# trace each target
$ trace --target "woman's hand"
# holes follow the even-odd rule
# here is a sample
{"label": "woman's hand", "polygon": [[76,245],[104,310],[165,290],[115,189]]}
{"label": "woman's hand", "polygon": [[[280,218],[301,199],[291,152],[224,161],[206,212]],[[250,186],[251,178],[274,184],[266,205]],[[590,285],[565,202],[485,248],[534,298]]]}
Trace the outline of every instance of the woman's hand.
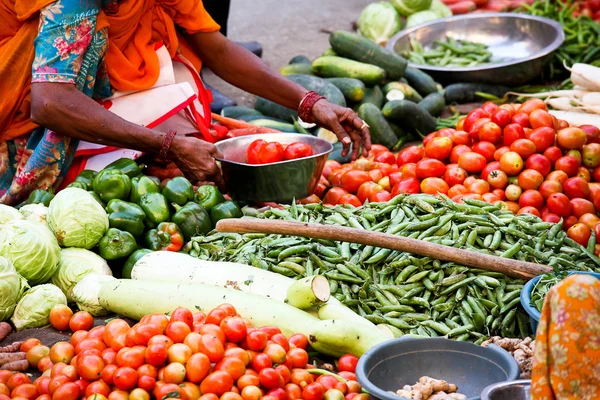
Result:
{"label": "woman's hand", "polygon": [[221,172],[214,157],[221,156],[214,145],[194,137],[176,136],[171,146],[171,150],[173,161],[189,180],[194,184],[212,182],[223,190],[224,184]]}
{"label": "woman's hand", "polygon": [[334,133],[343,145],[343,149],[342,156],[346,156],[350,149],[352,143],[352,152],[351,157],[354,161],[359,155],[360,150],[362,145],[362,155],[367,156],[371,146],[371,139],[368,125],[351,109],[339,106],[331,103],[324,99],[320,99],[314,106],[312,110],[312,115],[317,125],[328,129]]}

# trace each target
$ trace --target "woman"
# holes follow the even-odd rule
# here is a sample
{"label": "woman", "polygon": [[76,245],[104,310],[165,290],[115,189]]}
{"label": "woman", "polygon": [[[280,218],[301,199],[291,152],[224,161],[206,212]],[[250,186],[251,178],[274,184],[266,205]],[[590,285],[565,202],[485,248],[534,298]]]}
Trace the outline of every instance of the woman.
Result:
{"label": "woman", "polygon": [[600,399],[600,280],[590,275],[575,274],[566,278],[551,289],[546,296],[536,335],[534,361],[533,359],[531,398],[535,400],[591,400]]}
{"label": "woman", "polygon": [[344,145],[346,154],[352,144],[352,156],[356,158],[361,147],[365,153],[371,148],[368,127],[350,110],[316,98],[300,86],[281,77],[254,55],[224,37],[199,0],[37,0],[0,0],[0,67],[0,203],[19,204],[33,189],[54,187],[67,172],[79,140],[110,146],[133,149],[170,158],[194,182],[210,180],[220,183],[220,173],[213,157],[216,153],[215,146],[192,137],[172,136],[130,123],[103,108],[94,100],[109,97],[113,90],[126,91],[149,89],[156,81],[160,70],[155,51],[155,43],[162,41],[173,58],[180,49],[192,58],[196,55],[212,70],[229,83],[293,109],[298,109],[315,122],[333,131]]}

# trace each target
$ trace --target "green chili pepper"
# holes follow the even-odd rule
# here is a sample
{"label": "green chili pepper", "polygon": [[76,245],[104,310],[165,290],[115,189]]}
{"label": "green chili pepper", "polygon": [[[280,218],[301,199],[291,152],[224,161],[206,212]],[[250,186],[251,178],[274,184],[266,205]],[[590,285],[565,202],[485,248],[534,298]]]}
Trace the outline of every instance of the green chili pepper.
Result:
{"label": "green chili pepper", "polygon": [[113,162],[104,168],[104,170],[117,170],[128,176],[129,178],[133,178],[142,175],[142,171],[138,165],[134,160],[127,158],[122,158]]}
{"label": "green chili pepper", "polygon": [[211,208],[210,213],[210,218],[212,222],[213,226],[215,226],[219,220],[233,218],[241,218],[243,215],[240,209],[235,202],[231,201],[226,201]]}
{"label": "green chili pepper", "polygon": [[151,177],[143,176],[140,177],[135,177],[131,180],[132,186],[129,198],[129,202],[130,201],[134,203],[139,204],[142,195],[149,193],[161,193],[160,183],[156,183]]}
{"label": "green chili pepper", "polygon": [[131,178],[117,169],[106,169],[97,174],[93,181],[93,189],[100,197],[103,201],[107,202],[113,199],[120,199],[124,200],[128,198],[131,188]]}
{"label": "green chili pepper", "polygon": [[108,214],[110,227],[126,231],[137,237],[143,234],[145,229],[144,222],[146,218],[146,215],[144,211],[139,205],[118,199],[109,200],[106,210]]}
{"label": "green chili pepper", "polygon": [[144,256],[154,251],[147,249],[138,249],[131,254],[128,258],[123,267],[121,274],[123,279],[131,279],[132,270],[135,264]]}
{"label": "green chili pepper", "polygon": [[192,184],[186,178],[182,177],[175,177],[166,183],[163,189],[162,193],[165,197],[169,203],[174,203],[183,206],[189,201],[194,200],[194,192]]}
{"label": "green chili pepper", "polygon": [[148,221],[156,225],[162,222],[168,221],[171,217],[168,203],[166,199],[162,194],[158,193],[147,193],[143,195],[142,194],[139,205],[145,213],[147,217]]}
{"label": "green chili pepper", "polygon": [[176,212],[173,216],[172,221],[179,226],[186,240],[190,240],[192,237],[200,235],[205,235],[212,230],[211,220],[206,210],[201,206],[193,202],[189,202],[183,207],[176,206]]}
{"label": "green chili pepper", "polygon": [[114,260],[124,258],[130,256],[137,248],[137,244],[135,238],[128,232],[113,228],[109,228],[105,235],[102,238],[99,243],[99,253],[101,257],[107,260]]}
{"label": "green chili pepper", "polygon": [[50,202],[55,196],[51,190],[36,189],[32,191],[26,202],[28,204],[42,204],[47,207],[49,206]]}
{"label": "green chili pepper", "polygon": [[201,185],[196,191],[194,197],[194,201],[203,207],[209,212],[212,208],[221,203],[225,202],[225,199],[217,187],[213,185]]}

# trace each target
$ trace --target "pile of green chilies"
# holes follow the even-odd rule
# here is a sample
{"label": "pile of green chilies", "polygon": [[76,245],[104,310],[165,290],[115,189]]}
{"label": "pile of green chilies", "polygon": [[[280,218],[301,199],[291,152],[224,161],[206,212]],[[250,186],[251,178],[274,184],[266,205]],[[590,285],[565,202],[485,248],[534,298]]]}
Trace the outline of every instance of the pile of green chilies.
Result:
{"label": "pile of green chilies", "polygon": [[542,276],[534,286],[531,292],[531,305],[541,312],[544,303],[545,297],[549,290],[567,276],[567,272],[563,270],[563,272],[547,274],[542,275]]}
{"label": "pile of green chilies", "polygon": [[570,66],[576,63],[588,63],[600,67],[600,24],[587,16],[581,15],[574,17],[573,12],[577,6],[573,0],[555,1],[539,0],[530,5],[523,4],[521,10],[531,15],[549,18],[558,21],[562,26],[566,36],[564,42],[561,46],[553,55],[552,61],[549,65],[549,78],[553,79],[565,74],[564,63]]}
{"label": "pile of green chilies", "polygon": [[430,50],[425,50],[419,41],[411,40],[411,46],[412,50],[404,54],[411,62],[416,64],[446,67],[472,67],[489,63],[493,54],[488,51],[487,45],[461,40],[456,40],[448,36],[445,41],[434,41],[437,47]]}
{"label": "pile of green chilies", "polygon": [[[391,250],[361,245],[278,235],[214,233],[208,236],[194,238],[186,250],[193,256],[203,259],[243,263],[298,279],[305,276],[320,274],[329,278],[333,295],[343,303],[372,322],[388,324],[399,329],[401,333],[425,336],[443,336],[480,343],[490,336],[523,337],[529,336],[528,317],[521,309],[519,295],[525,281],[506,277],[500,273],[489,272]],[[516,215],[484,202],[465,199],[465,204],[458,204],[445,197],[439,198],[427,195],[401,195],[386,203],[372,203],[359,208],[326,207],[319,204],[288,206],[284,210],[270,209],[257,217],[337,225],[400,235],[484,253],[554,266],[556,270],[599,270],[600,259],[567,237],[560,224],[547,223],[532,215]]]}

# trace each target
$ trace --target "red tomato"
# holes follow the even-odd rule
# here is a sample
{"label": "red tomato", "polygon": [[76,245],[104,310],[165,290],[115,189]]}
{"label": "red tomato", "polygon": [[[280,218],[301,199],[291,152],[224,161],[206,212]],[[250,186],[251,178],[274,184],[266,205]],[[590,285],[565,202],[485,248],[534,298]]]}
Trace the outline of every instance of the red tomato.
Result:
{"label": "red tomato", "polygon": [[424,151],[423,147],[414,146],[410,146],[399,153],[397,157],[397,165],[402,166],[408,163],[416,163],[422,159],[424,155]]}
{"label": "red tomato", "polygon": [[420,188],[422,193],[430,194],[435,195],[439,193],[446,194],[448,193],[449,187],[447,183],[441,178],[430,177],[425,179],[421,182]]}
{"label": "red tomato", "polygon": [[322,400],[324,397],[324,389],[322,385],[318,383],[312,383],[303,388],[302,395],[302,399],[305,400]]}
{"label": "red tomato", "polygon": [[89,312],[83,311],[79,311],[74,314],[71,318],[69,325],[70,329],[74,332],[80,330],[84,330],[89,331],[93,326],[94,322],[93,318]]}
{"label": "red tomato", "polygon": [[56,389],[52,395],[52,400],[77,400],[80,395],[80,391],[79,386],[74,383],[69,382],[62,385]]}
{"label": "red tomato", "polygon": [[552,180],[557,182],[561,184],[561,192],[562,190],[562,184],[568,179],[568,175],[563,171],[559,170],[555,170],[557,171],[552,171],[546,178],[546,180]]}
{"label": "red tomato", "polygon": [[553,165],[555,164],[558,159],[562,157],[562,152],[559,148],[555,146],[551,146],[544,151],[543,154],[551,163]]}
{"label": "red tomato", "polygon": [[500,169],[510,176],[517,175],[522,170],[523,166],[523,161],[521,157],[517,152],[509,151],[502,155],[500,159]]}
{"label": "red tomato", "polygon": [[451,139],[447,137],[436,137],[429,141],[425,147],[425,156],[429,158],[433,158],[439,160],[443,160],[449,157],[453,144]]}
{"label": "red tomato", "polygon": [[582,129],[574,127],[571,127],[559,130],[557,134],[557,142],[559,147],[568,150],[581,148],[585,144],[586,140],[586,133]]}
{"label": "red tomato", "polygon": [[[462,130],[467,131],[465,132],[470,132],[472,128],[474,123],[481,118],[485,118],[489,115],[483,110],[479,108],[473,110],[467,115],[462,124]],[[457,126],[457,130],[459,130],[458,124]]]}
{"label": "red tomato", "polygon": [[397,160],[395,155],[389,151],[384,152],[380,153],[376,156],[375,157],[375,161],[377,162],[389,164],[396,164]]}
{"label": "red tomato", "polygon": [[503,171],[499,170],[494,170],[488,174],[487,181],[492,189],[505,189],[508,183],[508,176]]}
{"label": "red tomato", "polygon": [[458,184],[462,184],[467,177],[468,176],[466,171],[456,165],[452,164],[447,166],[446,172],[444,174],[443,178],[450,187]]}
{"label": "red tomato", "polygon": [[516,152],[518,154],[524,159],[528,158],[528,157],[536,152],[536,148],[534,143],[530,140],[526,139],[519,139],[511,144],[510,149],[512,152]]}
{"label": "red tomato", "polygon": [[572,213],[575,217],[579,218],[586,214],[590,213],[596,215],[596,209],[594,205],[591,201],[585,199],[579,198],[574,198],[570,200],[572,207]]}
{"label": "red tomato", "polygon": [[374,182],[364,182],[359,188],[356,196],[359,200],[361,204],[365,202],[369,197],[371,194],[380,191],[384,189],[381,186]]}
{"label": "red tomato", "polygon": [[341,184],[344,189],[351,193],[356,193],[361,185],[366,182],[372,181],[372,179],[368,172],[363,171],[359,170],[351,170],[342,175],[341,180]]}
{"label": "red tomato", "polygon": [[488,163],[485,167],[481,172],[481,179],[487,180],[489,173],[494,170],[499,170],[500,168],[500,164],[497,160],[492,162]]}
{"label": "red tomato", "polygon": [[183,307],[178,307],[180,308],[175,309],[171,315],[170,322],[177,321],[181,321],[187,324],[192,330],[193,326],[193,316],[192,312],[188,309]]}
{"label": "red tomato", "polygon": [[324,167],[322,174],[325,178],[328,178],[329,174],[335,170],[341,168],[341,164],[338,162],[334,160],[327,160]]}
{"label": "red tomato", "polygon": [[337,170],[334,170],[328,177],[328,181],[331,186],[338,187],[341,185],[341,176],[351,168],[341,168]]}
{"label": "red tomato", "polygon": [[491,102],[485,102],[481,107],[488,115],[492,115],[493,114],[500,109],[498,105]]}
{"label": "red tomato", "polygon": [[392,196],[395,196],[401,193],[410,194],[415,194],[420,193],[420,181],[415,178],[410,178],[400,182],[400,183],[393,187],[392,192]]}
{"label": "red tomato", "polygon": [[478,139],[481,141],[486,141],[494,144],[498,142],[502,136],[502,131],[501,127],[497,124],[493,122],[486,122],[479,128],[478,133]]}
{"label": "red tomato", "polygon": [[349,193],[344,189],[340,187],[334,187],[330,189],[329,189],[325,195],[323,199],[323,203],[332,205],[336,205],[341,197]]}
{"label": "red tomato", "polygon": [[362,204],[358,198],[358,197],[352,194],[347,194],[342,196],[336,204],[346,204],[350,205],[354,207],[360,207]]}
{"label": "red tomato", "polygon": [[526,160],[525,167],[528,169],[532,169],[537,171],[544,177],[548,175],[551,171],[551,167],[552,167],[550,162],[547,158],[540,154],[533,154]]}
{"label": "red tomato", "polygon": [[585,167],[590,168],[595,168],[600,166],[600,143],[591,143],[583,146],[582,153],[582,162]]}
{"label": "red tomato", "polygon": [[462,168],[469,173],[479,173],[485,168],[486,164],[486,158],[480,154],[473,152],[468,152],[461,155],[458,160],[458,165]]}
{"label": "red tomato", "polygon": [[465,153],[470,152],[472,151],[470,147],[465,145],[456,145],[452,150],[450,155],[450,159],[451,163],[455,164],[457,163],[460,156]]}
{"label": "red tomato", "polygon": [[482,141],[477,143],[472,146],[472,151],[482,155],[485,157],[487,162],[490,162],[494,160],[494,154],[496,150],[496,146],[490,142],[484,141]]}
{"label": "red tomato", "polygon": [[512,122],[520,125],[524,128],[530,128],[529,116],[526,114],[519,112],[512,117]]}
{"label": "red tomato", "polygon": [[544,151],[554,145],[555,139],[555,132],[553,128],[545,127],[540,128],[536,129],[529,135],[529,139],[534,143],[537,152],[540,153]]}
{"label": "red tomato", "polygon": [[469,191],[466,187],[461,184],[459,184],[452,186],[448,191],[448,195],[450,198],[454,198],[456,196],[465,195],[470,192]]}
{"label": "red tomato", "polygon": [[582,125],[578,127],[586,133],[586,143],[590,144],[591,143],[600,143],[600,129],[597,127],[593,125]]}
{"label": "red tomato", "polygon": [[401,167],[400,168],[398,172],[402,173],[402,175],[403,179],[414,178],[416,178],[416,163],[409,163],[407,164],[406,164]]}
{"label": "red tomato", "polygon": [[379,169],[374,169],[369,171],[368,172],[368,173],[371,178],[371,180],[377,182],[383,178],[383,175]]}
{"label": "red tomato", "polygon": [[561,218],[561,217],[557,215],[552,213],[545,214],[547,215],[542,216],[542,220],[545,222],[557,223],[560,222]]}
{"label": "red tomato", "polygon": [[252,142],[248,147],[246,153],[246,160],[248,164],[259,164],[259,153],[261,149],[267,142],[263,140],[259,139]]}
{"label": "red tomato", "polygon": [[594,228],[600,221],[600,219],[596,214],[592,213],[588,213],[581,216],[577,222],[582,223],[589,227],[590,229],[594,229]]}
{"label": "red tomato", "polygon": [[569,150],[565,155],[573,158],[576,160],[578,167],[582,165],[582,156],[580,151],[578,150]]}
{"label": "red tomato", "polygon": [[487,181],[481,179],[477,179],[469,186],[469,190],[473,193],[477,194],[482,195],[489,192],[490,190],[490,186]]}
{"label": "red tomato", "polygon": [[422,179],[429,177],[439,177],[443,176],[446,170],[446,165],[442,162],[438,160],[434,159],[423,159],[417,163],[416,170],[416,174],[417,178]]}
{"label": "red tomato", "polygon": [[502,128],[503,128],[510,124],[511,120],[513,114],[512,114],[508,111],[504,109],[500,109],[493,113],[491,119],[493,123],[495,123]]}
{"label": "red tomato", "polygon": [[552,117],[546,110],[540,109],[535,109],[529,115],[531,127],[534,129],[545,127],[554,128],[554,123]]}
{"label": "red tomato", "polygon": [[455,146],[456,145],[465,145],[469,146],[471,144],[472,140],[470,136],[467,132],[460,130],[458,130],[453,133],[452,140]]}
{"label": "red tomato", "polygon": [[591,229],[583,223],[576,223],[567,230],[567,236],[576,242],[583,246],[587,246],[588,243],[591,236]]}
{"label": "red tomato", "polygon": [[283,160],[290,160],[304,158],[309,157],[313,155],[313,151],[311,146],[305,143],[299,142],[295,142],[286,146],[283,155]]}
{"label": "red tomato", "polygon": [[503,142],[504,146],[509,146],[516,140],[525,138],[523,128],[520,124],[512,123],[507,125],[504,129],[503,134]]}
{"label": "red tomato", "polygon": [[391,193],[387,191],[382,189],[373,193],[371,193],[368,197],[369,202],[373,202],[376,203],[381,202],[385,202],[390,201],[392,197]]}
{"label": "red tomato", "polygon": [[520,173],[518,179],[518,183],[521,188],[525,190],[534,189],[538,189],[544,179],[541,173],[533,169],[526,169]]}
{"label": "red tomato", "polygon": [[590,191],[588,183],[583,179],[579,177],[573,177],[566,180],[563,185],[563,190],[566,195],[571,199],[576,198],[581,198],[586,199],[589,197]]}
{"label": "red tomato", "polygon": [[130,390],[136,387],[138,378],[138,375],[135,369],[128,367],[121,367],[116,370],[113,377],[113,382],[116,387],[121,390]]}
{"label": "red tomato", "polygon": [[201,382],[200,387],[201,393],[205,394],[209,394],[211,393],[220,396],[227,392],[231,390],[234,384],[233,379],[227,372],[221,371],[215,371],[209,375]]}
{"label": "red tomato", "polygon": [[227,339],[229,342],[238,343],[245,339],[247,334],[247,328],[242,318],[237,316],[229,316],[224,318],[221,322],[220,326]]}
{"label": "red tomato", "polygon": [[562,193],[562,186],[559,182],[550,180],[545,180],[547,181],[542,182],[538,189],[542,196],[546,199],[551,195],[555,193]]}
{"label": "red tomato", "polygon": [[539,210],[534,207],[528,206],[524,207],[522,207],[518,212],[517,214],[530,214],[535,215],[539,217],[541,217]]}
{"label": "red tomato", "polygon": [[519,199],[519,206],[524,207],[530,206],[535,208],[539,210],[543,207],[544,203],[544,199],[542,195],[536,190],[529,189],[523,192]]}
{"label": "red tomato", "polygon": [[516,111],[527,114],[531,114],[534,110],[540,109],[543,110],[547,110],[547,107],[543,100],[539,99],[530,99],[526,101],[518,108],[518,110]]}
{"label": "red tomato", "polygon": [[49,317],[51,326],[57,330],[62,331],[69,329],[69,322],[74,312],[66,305],[59,304],[61,305],[56,305],[51,309]]}
{"label": "red tomato", "polygon": [[566,217],[570,215],[572,210],[572,207],[568,197],[562,193],[554,193],[548,197],[547,201],[547,205],[549,212],[557,215],[562,217]]}
{"label": "red tomato", "polygon": [[501,160],[502,155],[510,151],[510,147],[506,146],[505,146],[498,148],[494,153],[494,160],[499,162],[500,158]]}

